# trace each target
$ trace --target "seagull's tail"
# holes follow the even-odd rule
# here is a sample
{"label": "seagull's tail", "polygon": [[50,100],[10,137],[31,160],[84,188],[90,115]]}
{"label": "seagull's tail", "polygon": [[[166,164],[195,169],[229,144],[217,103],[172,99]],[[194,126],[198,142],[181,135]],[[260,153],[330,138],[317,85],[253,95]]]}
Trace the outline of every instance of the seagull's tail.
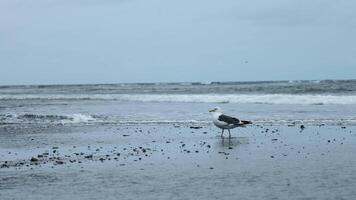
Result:
{"label": "seagull's tail", "polygon": [[245,120],[241,120],[241,122],[243,125],[252,124],[252,122],[250,121]]}

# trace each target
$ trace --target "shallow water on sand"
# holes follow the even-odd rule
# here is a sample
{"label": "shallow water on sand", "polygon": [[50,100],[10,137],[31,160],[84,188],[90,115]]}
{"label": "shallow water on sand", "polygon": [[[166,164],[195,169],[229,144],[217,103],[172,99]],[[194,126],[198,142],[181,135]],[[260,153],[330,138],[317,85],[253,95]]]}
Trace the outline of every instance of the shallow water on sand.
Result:
{"label": "shallow water on sand", "polygon": [[[307,126],[303,129],[298,126],[255,126],[232,130],[233,138],[220,138],[218,130],[209,124],[198,127],[187,125],[144,125],[55,127],[49,128],[22,128],[15,131],[15,135],[5,128],[0,129],[0,199],[152,199],[311,199],[356,199],[356,160],[354,155],[356,151],[356,127],[326,126]],[[33,157],[39,160],[30,161]]]}

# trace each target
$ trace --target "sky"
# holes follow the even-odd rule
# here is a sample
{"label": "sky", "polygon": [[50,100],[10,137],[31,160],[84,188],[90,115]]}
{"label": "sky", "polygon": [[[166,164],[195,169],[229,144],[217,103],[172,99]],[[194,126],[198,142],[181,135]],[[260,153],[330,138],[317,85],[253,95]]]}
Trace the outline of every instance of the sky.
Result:
{"label": "sky", "polygon": [[0,0],[0,85],[35,84],[74,84],[152,82],[181,82],[230,81],[288,80],[356,79],[356,1],[350,0],[222,0],[65,0]]}

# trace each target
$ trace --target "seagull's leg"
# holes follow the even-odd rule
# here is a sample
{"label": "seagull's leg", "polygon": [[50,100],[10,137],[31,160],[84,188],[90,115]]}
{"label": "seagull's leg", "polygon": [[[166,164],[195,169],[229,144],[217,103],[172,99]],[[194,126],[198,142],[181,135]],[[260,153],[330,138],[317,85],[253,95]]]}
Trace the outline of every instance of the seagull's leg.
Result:
{"label": "seagull's leg", "polygon": [[222,129],[221,138],[223,138],[224,129]]}
{"label": "seagull's leg", "polygon": [[229,134],[229,138],[231,138],[231,136],[230,129],[228,129]]}

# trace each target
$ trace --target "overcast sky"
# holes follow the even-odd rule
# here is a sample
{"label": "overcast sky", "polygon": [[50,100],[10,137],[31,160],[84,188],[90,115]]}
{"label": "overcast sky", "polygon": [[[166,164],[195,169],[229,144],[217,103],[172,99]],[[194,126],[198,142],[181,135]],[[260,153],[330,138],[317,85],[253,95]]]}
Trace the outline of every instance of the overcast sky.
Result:
{"label": "overcast sky", "polygon": [[0,0],[0,84],[51,84],[90,83],[152,82],[219,81],[291,80],[300,79],[356,79],[356,1],[350,0],[211,0],[27,0]]}

